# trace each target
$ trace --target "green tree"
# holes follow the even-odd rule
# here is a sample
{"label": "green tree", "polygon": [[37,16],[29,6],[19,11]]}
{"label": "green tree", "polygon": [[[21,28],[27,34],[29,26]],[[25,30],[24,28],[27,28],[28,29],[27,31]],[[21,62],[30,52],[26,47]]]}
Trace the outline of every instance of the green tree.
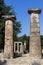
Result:
{"label": "green tree", "polygon": [[[30,42],[30,36],[26,36],[26,34],[25,34],[17,39],[19,40],[17,41],[26,41],[27,43],[27,51],[29,48],[29,44],[30,46],[29,40]],[[41,47],[43,50],[43,35],[40,35],[41,43]]]}
{"label": "green tree", "polygon": [[26,48],[29,52],[29,42],[30,36],[28,36],[25,34],[17,39],[19,40],[17,41],[22,41],[24,43],[25,40],[26,42]]}
{"label": "green tree", "polygon": [[[2,20],[2,15],[15,15],[15,11],[14,13],[13,10],[12,6],[7,6],[4,2],[4,0],[0,0],[0,49],[3,49],[4,47],[4,37],[5,35],[4,34],[5,30],[4,32],[5,27],[5,23],[3,19]],[[14,32],[13,30],[14,34],[14,40],[17,40],[17,35],[20,31],[21,33],[21,23],[16,21],[16,19],[15,17],[14,24]]]}
{"label": "green tree", "polygon": [[20,22],[16,22],[15,20],[14,25],[14,31],[13,29],[14,33],[14,38],[15,36],[14,41],[18,41],[18,35],[17,37],[18,33],[22,32],[21,31],[21,23]]}

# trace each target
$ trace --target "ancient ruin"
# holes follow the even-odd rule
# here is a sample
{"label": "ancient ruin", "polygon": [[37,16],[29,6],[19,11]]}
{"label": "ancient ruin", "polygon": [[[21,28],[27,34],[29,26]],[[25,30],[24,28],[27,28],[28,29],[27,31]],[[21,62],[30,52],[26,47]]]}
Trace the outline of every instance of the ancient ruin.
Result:
{"label": "ancient ruin", "polygon": [[[13,58],[13,21],[12,21],[15,17],[11,15],[12,16],[5,15],[7,16],[3,16],[5,21],[5,43],[4,50],[4,54],[5,58]],[[7,52],[6,53],[6,51],[7,51]]]}
{"label": "ancient ruin", "polygon": [[[0,55],[0,62],[1,60],[0,64],[3,65],[43,65],[43,60],[41,56],[41,47],[40,34],[40,30],[39,17],[40,12],[41,14],[41,9],[37,8],[38,9],[30,9],[29,8],[28,13],[31,14],[30,18],[31,16],[30,25],[30,46],[29,53],[28,54],[24,54],[20,57],[16,58],[13,58],[13,53],[17,51],[20,52],[22,51],[23,53],[23,49],[27,48],[26,47],[26,43],[24,43],[24,47],[22,46],[22,42],[19,42],[15,41],[17,42],[13,41],[13,18],[14,20],[15,16],[10,15],[12,16],[6,15],[8,16],[3,16],[5,21],[5,40],[4,53]],[[13,44],[13,42],[14,42],[14,43]]]}
{"label": "ancient ruin", "polygon": [[22,42],[14,42],[14,52],[23,53],[23,47]]}
{"label": "ancient ruin", "polygon": [[41,12],[41,10],[39,9],[30,9],[29,8],[28,13],[31,14],[30,19],[31,19],[30,24],[30,57],[33,58],[31,57],[37,58],[41,58],[41,47],[40,34],[40,28],[39,19],[39,15]]}

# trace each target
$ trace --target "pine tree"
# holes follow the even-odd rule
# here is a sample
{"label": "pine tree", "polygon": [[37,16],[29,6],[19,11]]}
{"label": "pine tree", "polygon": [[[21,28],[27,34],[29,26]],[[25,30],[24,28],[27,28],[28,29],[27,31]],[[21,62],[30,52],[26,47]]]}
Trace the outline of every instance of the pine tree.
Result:
{"label": "pine tree", "polygon": [[[3,49],[4,47],[4,38],[5,34],[4,36],[5,30],[4,32],[5,28],[5,23],[3,19],[2,18],[3,15],[15,15],[15,12],[12,11],[12,7],[10,6],[5,5],[4,0],[0,0],[0,49]],[[14,22],[14,32],[13,30],[14,34],[14,38],[16,39],[13,40],[17,40],[17,35],[20,31],[21,33],[21,25],[19,21],[18,23],[15,19]]]}

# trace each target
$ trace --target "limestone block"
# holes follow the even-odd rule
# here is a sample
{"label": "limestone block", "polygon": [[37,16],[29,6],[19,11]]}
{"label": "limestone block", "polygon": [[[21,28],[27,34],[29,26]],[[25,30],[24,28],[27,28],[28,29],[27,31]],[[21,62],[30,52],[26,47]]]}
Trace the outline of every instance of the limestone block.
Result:
{"label": "limestone block", "polygon": [[29,31],[34,32],[39,32],[40,31],[39,28],[31,28],[31,30]]}
{"label": "limestone block", "polygon": [[40,36],[40,30],[39,32],[35,33],[37,32],[32,32],[30,33],[30,37],[33,36]]}

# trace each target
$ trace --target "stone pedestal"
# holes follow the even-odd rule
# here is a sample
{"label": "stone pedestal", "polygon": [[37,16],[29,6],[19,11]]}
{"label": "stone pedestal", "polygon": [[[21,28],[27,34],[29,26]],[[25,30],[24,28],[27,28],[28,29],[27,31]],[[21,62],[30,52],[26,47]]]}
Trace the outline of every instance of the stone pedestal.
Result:
{"label": "stone pedestal", "polygon": [[14,18],[14,16],[10,15],[12,16],[7,15],[5,16],[3,16],[5,20],[5,40],[4,53],[4,57],[9,59],[12,58],[13,58],[13,21],[12,21]]}
{"label": "stone pedestal", "polygon": [[37,59],[38,57],[38,59],[41,58],[41,47],[40,34],[40,30],[39,19],[39,15],[37,15],[41,13],[41,10],[39,9],[30,9],[29,8],[28,13],[31,14],[30,19],[31,17],[30,28],[30,57],[33,58]]}

